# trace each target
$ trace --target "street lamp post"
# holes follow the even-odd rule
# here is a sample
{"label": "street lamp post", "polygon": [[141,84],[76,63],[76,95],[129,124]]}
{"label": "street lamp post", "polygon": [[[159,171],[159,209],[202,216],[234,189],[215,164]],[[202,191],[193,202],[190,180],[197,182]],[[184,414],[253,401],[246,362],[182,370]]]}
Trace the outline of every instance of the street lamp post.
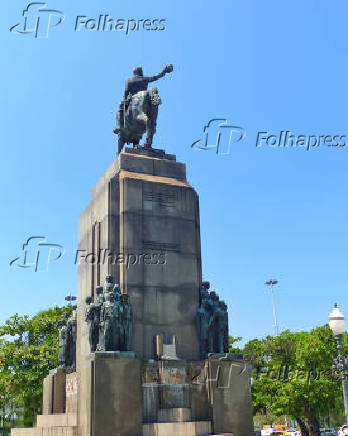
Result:
{"label": "street lamp post", "polygon": [[65,297],[65,300],[68,301],[68,307],[69,305],[71,308],[71,305],[74,311],[76,308],[76,306],[72,306],[72,302],[77,300],[77,297],[76,296],[72,296],[70,293],[70,295]]}
{"label": "street lamp post", "polygon": [[279,332],[277,318],[275,300],[274,295],[273,286],[277,284],[279,282],[276,280],[272,279],[270,280],[265,282],[265,285],[270,287],[271,291],[272,300],[273,312],[274,324],[275,332],[275,336],[278,336]]}
{"label": "street lamp post", "polygon": [[335,369],[340,372],[341,376],[343,393],[346,419],[348,423],[348,389],[347,382],[345,374],[345,362],[342,349],[342,342],[344,330],[344,326],[345,318],[338,308],[336,303],[333,310],[329,316],[329,325],[336,339],[337,343],[338,353],[338,357],[335,361]]}

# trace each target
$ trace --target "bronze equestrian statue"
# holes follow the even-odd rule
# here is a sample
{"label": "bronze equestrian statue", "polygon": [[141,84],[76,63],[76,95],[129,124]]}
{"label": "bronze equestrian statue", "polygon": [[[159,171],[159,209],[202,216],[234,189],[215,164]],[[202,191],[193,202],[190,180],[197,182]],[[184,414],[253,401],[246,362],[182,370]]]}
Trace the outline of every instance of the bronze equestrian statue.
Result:
{"label": "bronze equestrian statue", "polygon": [[113,132],[118,135],[118,152],[121,152],[124,145],[132,143],[134,147],[138,148],[142,136],[146,131],[146,139],[143,148],[148,149],[152,147],[153,137],[156,131],[156,124],[158,113],[158,107],[161,103],[157,88],[151,88],[148,90],[148,84],[156,80],[173,71],[173,65],[169,64],[159,73],[152,76],[144,76],[143,71],[141,67],[136,67],[133,72],[134,76],[128,79],[126,83],[124,95],[124,100],[120,103],[119,110],[116,116],[116,127]]}

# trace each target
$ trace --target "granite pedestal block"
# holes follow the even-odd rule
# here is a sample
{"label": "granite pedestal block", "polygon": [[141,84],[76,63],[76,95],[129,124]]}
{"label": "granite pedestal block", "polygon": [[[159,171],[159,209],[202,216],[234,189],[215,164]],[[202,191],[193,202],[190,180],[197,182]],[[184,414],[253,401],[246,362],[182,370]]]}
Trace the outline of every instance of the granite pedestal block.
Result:
{"label": "granite pedestal block", "polygon": [[222,355],[218,358],[208,358],[209,396],[213,411],[213,429],[215,434],[226,433],[232,433],[236,436],[249,436],[253,434],[253,422],[250,381],[250,365],[242,359],[235,359],[234,356]]}
{"label": "granite pedestal block", "polygon": [[44,379],[43,386],[43,414],[48,415],[54,413],[65,413],[66,403],[66,373],[62,368],[58,368],[51,371],[48,376]]}
{"label": "granite pedestal block", "polygon": [[78,393],[77,388],[78,390],[77,377],[77,373],[75,372],[76,373],[71,373],[66,375],[66,413],[75,413],[76,415],[78,408]]}
{"label": "granite pedestal block", "polygon": [[136,359],[127,359],[120,357],[118,352],[114,354],[110,353],[98,355],[98,353],[89,357],[86,366],[87,371],[83,378],[86,385],[86,397],[82,399],[82,405],[86,411],[86,421],[82,422],[80,416],[79,428],[80,434],[84,436],[142,436],[142,400],[140,366],[140,361]]}

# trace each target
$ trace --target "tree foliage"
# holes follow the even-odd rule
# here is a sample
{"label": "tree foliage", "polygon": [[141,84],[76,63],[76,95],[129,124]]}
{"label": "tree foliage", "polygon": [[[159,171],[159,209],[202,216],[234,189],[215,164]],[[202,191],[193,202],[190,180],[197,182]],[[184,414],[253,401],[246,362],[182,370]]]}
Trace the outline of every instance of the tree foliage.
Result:
{"label": "tree foliage", "polygon": [[[333,359],[338,354],[335,339],[328,326],[321,326],[309,332],[292,333],[288,330],[275,337],[269,336],[262,340],[253,340],[246,344],[244,351],[252,362],[254,368],[252,389],[254,410],[257,414],[281,416],[286,415],[296,419],[302,430],[303,435],[318,435],[321,417],[327,417],[330,412],[339,413],[343,411],[343,399],[340,378],[332,371]],[[347,353],[347,347],[345,343],[345,353]]]}
{"label": "tree foliage", "polygon": [[71,314],[71,306],[61,308],[57,307],[43,311],[32,317],[15,315],[8,319],[0,328],[0,407],[9,415],[19,409],[23,411],[23,425],[28,426],[32,425],[36,414],[40,412],[42,397],[42,382],[50,370],[58,366],[58,322]]}
{"label": "tree foliage", "polygon": [[237,337],[229,336],[229,353],[234,354],[240,354],[243,352],[241,348],[235,346],[235,344],[241,341],[242,339],[242,337]]}

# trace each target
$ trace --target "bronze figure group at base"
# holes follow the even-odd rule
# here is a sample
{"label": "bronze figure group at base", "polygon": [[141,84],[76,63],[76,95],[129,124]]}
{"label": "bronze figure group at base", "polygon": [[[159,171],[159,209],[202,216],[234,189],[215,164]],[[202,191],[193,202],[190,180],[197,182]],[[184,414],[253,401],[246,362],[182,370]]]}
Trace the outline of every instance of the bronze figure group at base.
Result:
{"label": "bronze figure group at base", "polygon": [[133,310],[127,294],[122,294],[119,285],[113,283],[113,277],[107,274],[106,279],[105,286],[98,286],[96,289],[96,301],[93,301],[91,296],[86,298],[87,307],[86,312],[86,322],[88,323],[90,348],[92,353],[96,351],[129,351],[130,349],[133,325]]}
{"label": "bronze figure group at base", "polygon": [[77,327],[76,310],[76,306],[73,306],[73,312],[71,317],[64,321],[64,320],[58,322],[59,330],[59,342],[58,361],[59,367],[63,368],[68,371],[74,371],[76,367],[76,345]]}
{"label": "bronze figure group at base", "polygon": [[227,306],[225,302],[220,300],[218,296],[214,291],[209,292],[210,284],[209,282],[203,282],[200,291],[200,306],[197,310],[197,326],[200,342],[200,353],[203,360],[210,353],[228,353],[228,319]]}

